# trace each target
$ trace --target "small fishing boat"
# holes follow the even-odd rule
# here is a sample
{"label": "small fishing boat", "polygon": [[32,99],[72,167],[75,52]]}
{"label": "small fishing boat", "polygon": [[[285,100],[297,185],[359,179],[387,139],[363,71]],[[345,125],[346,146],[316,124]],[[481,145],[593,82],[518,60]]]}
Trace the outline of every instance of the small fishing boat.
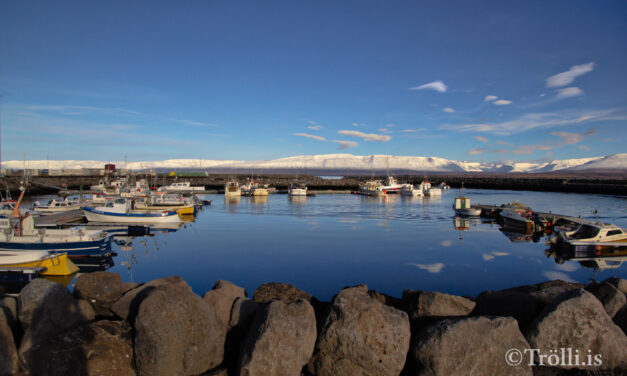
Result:
{"label": "small fishing boat", "polygon": [[518,231],[524,233],[532,233],[535,229],[535,223],[533,220],[533,212],[530,208],[518,203],[510,203],[500,212],[500,216],[503,221],[503,226],[506,228]]}
{"label": "small fishing boat", "polygon": [[68,258],[67,254],[51,254],[47,251],[12,251],[0,250],[0,270],[6,269],[29,268],[36,268],[34,269],[44,268],[45,270],[39,272],[40,275],[55,276],[64,276],[73,274],[79,271],[79,268]]}
{"label": "small fishing boat", "polygon": [[183,182],[175,182],[167,186],[162,186],[157,190],[162,192],[165,191],[183,192],[204,191],[206,187],[202,186],[191,186],[191,184],[188,180]]}
{"label": "small fishing boat", "polygon": [[601,250],[605,248],[627,247],[627,232],[621,228],[615,225],[598,222],[587,222],[581,224],[575,231],[569,232],[562,232],[558,233],[558,238],[572,247],[586,247]]}
{"label": "small fishing boat", "polygon": [[439,188],[435,188],[431,187],[425,191],[425,195],[427,196],[434,197],[440,197],[442,194],[442,190]]}
{"label": "small fishing boat", "polygon": [[382,186],[382,182],[380,180],[370,179],[360,184],[358,193],[362,195],[372,196],[383,195],[383,191],[379,188]]}
{"label": "small fishing boat", "polygon": [[403,184],[400,192],[402,196],[408,196],[417,197],[422,196],[425,194],[424,193],[421,189],[417,189],[413,184]]}
{"label": "small fishing boat", "polygon": [[131,208],[131,201],[123,198],[119,198],[111,202],[108,202],[105,206],[97,207],[84,207],[83,212],[88,221],[93,222],[118,223],[156,223],[179,222],[181,221],[177,212],[173,211],[164,210],[160,212],[155,212],[148,210],[136,210]]}
{"label": "small fishing boat", "polygon": [[236,180],[229,180],[225,185],[225,196],[241,196],[242,193],[239,184]]}
{"label": "small fishing boat", "polygon": [[33,209],[36,212],[44,214],[49,214],[75,210],[80,208],[81,204],[79,200],[71,200],[67,199],[63,200],[58,200],[54,199],[49,201],[46,205],[41,205],[37,200],[34,204]]}
{"label": "small fishing boat", "polygon": [[296,182],[293,182],[288,188],[288,195],[291,196],[307,196],[308,190],[307,186],[304,184]]}
{"label": "small fishing boat", "polygon": [[461,196],[460,197],[456,197],[453,204],[453,208],[456,213],[463,216],[479,216],[481,213],[481,209],[476,207],[472,207],[470,202],[470,198]]}
{"label": "small fishing boat", "polygon": [[112,235],[100,230],[89,230],[82,227],[76,227],[68,229],[35,229],[32,215],[27,215],[12,222],[7,218],[0,218],[0,251],[24,251],[41,250],[48,251],[52,253],[67,253],[70,257],[88,255],[99,255],[111,250],[111,239]]}
{"label": "small fishing boat", "polygon": [[444,191],[445,190],[451,189],[449,188],[451,187],[444,182],[442,182],[438,185],[438,189],[439,188]]}
{"label": "small fishing boat", "polygon": [[180,194],[159,194],[135,199],[131,204],[131,209],[136,210],[144,210],[156,212],[171,211],[176,211],[182,215],[192,215],[196,214],[199,204],[194,198],[196,197],[185,197]]}
{"label": "small fishing boat", "polygon": [[253,186],[252,195],[255,196],[268,196],[268,188],[264,186],[256,185],[257,186]]}

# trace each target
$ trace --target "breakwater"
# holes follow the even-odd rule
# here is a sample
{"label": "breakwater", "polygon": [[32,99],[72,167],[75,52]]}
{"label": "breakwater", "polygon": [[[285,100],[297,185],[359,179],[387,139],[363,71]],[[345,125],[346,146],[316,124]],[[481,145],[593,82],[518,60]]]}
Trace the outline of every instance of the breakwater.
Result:
{"label": "breakwater", "polygon": [[[444,182],[457,189],[463,185],[467,188],[540,191],[606,194],[615,195],[627,195],[627,180],[626,176],[599,175],[591,177],[580,175],[534,174],[521,174],[515,175],[499,174],[427,174],[423,175],[397,175],[398,181],[417,184],[424,180],[429,180],[435,185]],[[306,184],[311,190],[357,190],[360,183],[369,178],[362,176],[347,176],[337,179],[325,179],[318,176],[304,175],[278,175],[255,175],[255,180],[262,184],[267,184],[283,191],[296,179]],[[98,184],[102,177],[96,176],[34,176],[27,179],[29,183],[28,192],[32,194],[43,193],[55,193],[61,189],[89,189],[89,186]],[[190,181],[192,185],[201,185],[210,190],[223,190],[225,182],[232,178],[238,179],[241,183],[251,176],[245,175],[212,174],[205,176],[176,176],[136,174],[131,179],[146,178],[152,186],[168,185],[177,180],[182,181]],[[22,176],[1,177],[0,187],[7,188],[14,193],[18,192],[21,181],[25,180]],[[378,176],[377,179],[384,179],[384,176]]]}
{"label": "breakwater", "polygon": [[72,295],[63,285],[39,278],[25,286],[17,297],[3,296],[0,302],[0,374],[63,375],[315,375],[533,375],[536,370],[550,372],[577,369],[587,372],[621,374],[627,368],[627,280],[612,278],[602,282],[585,285],[558,280],[497,291],[486,291],[475,297],[461,297],[433,291],[405,290],[401,297],[387,296],[362,285],[342,289],[328,302],[321,301],[292,285],[280,283],[263,283],[250,298],[244,289],[230,282],[219,281],[201,297],[180,277],[168,277],[141,284],[121,281],[120,275],[108,272],[97,272],[78,276]]}

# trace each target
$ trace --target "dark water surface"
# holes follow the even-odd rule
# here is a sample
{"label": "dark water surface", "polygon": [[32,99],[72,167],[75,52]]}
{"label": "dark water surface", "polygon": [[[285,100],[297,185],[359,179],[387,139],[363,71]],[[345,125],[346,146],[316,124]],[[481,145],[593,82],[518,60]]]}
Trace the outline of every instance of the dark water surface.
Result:
{"label": "dark water surface", "polygon": [[[493,290],[556,279],[587,282],[592,278],[599,280],[612,276],[627,278],[627,268],[623,266],[613,269],[595,270],[574,261],[557,264],[553,258],[545,256],[545,238],[514,243],[501,231],[499,224],[477,219],[468,222],[469,229],[464,231],[455,229],[452,200],[461,193],[455,189],[444,192],[441,199],[406,198],[395,195],[379,198],[340,194],[293,199],[281,194],[271,195],[267,198],[244,197],[228,201],[221,195],[205,195],[213,203],[200,212],[194,223],[186,223],[177,231],[158,231],[154,236],[134,238],[130,247],[113,246],[118,254],[110,271],[120,273],[124,281],[143,282],[170,275],[180,275],[201,295],[213,286],[216,279],[226,279],[246,288],[250,296],[261,283],[272,281],[291,283],[321,299],[329,299],[344,286],[366,283],[368,287],[395,296],[400,296],[404,289],[436,290],[463,295],[475,295],[485,290]],[[599,220],[627,227],[627,198],[614,196],[466,189],[465,194],[475,203],[498,205],[513,201],[520,201],[536,210],[591,218],[595,218],[594,209]]]}

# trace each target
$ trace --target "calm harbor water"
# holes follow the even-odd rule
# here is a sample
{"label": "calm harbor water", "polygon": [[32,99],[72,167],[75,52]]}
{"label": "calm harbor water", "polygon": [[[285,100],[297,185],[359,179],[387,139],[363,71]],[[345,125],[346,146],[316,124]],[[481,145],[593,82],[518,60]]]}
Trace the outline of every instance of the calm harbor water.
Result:
{"label": "calm harbor water", "polygon": [[[627,278],[627,266],[598,271],[572,260],[559,264],[545,254],[545,238],[526,241],[522,235],[504,233],[496,223],[478,219],[456,223],[465,230],[456,229],[452,201],[461,192],[453,189],[443,193],[441,198],[407,198],[396,195],[380,198],[341,194],[292,199],[281,193],[264,198],[240,198],[228,200],[222,195],[205,195],[213,203],[200,211],[194,223],[185,223],[176,231],[153,231],[152,236],[136,237],[127,246],[114,245],[114,251],[118,253],[110,270],[121,274],[124,281],[143,282],[170,275],[181,275],[199,295],[211,288],[217,279],[226,279],[246,288],[250,295],[262,283],[272,281],[291,283],[321,299],[329,299],[344,286],[366,283],[370,288],[398,297],[404,289],[436,290],[463,295],[475,295],[485,290],[494,290],[553,279],[587,282],[593,278],[599,280],[612,276]],[[592,218],[627,227],[627,198],[614,196],[466,189],[465,194],[475,203],[498,205],[513,201],[520,201],[536,210]]]}

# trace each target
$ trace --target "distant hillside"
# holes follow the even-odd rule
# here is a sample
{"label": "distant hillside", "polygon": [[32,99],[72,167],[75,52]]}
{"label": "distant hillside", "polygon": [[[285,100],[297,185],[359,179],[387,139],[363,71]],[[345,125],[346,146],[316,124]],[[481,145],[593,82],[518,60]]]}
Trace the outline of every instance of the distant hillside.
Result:
{"label": "distant hillside", "polygon": [[[546,162],[496,162],[490,163],[457,161],[434,157],[374,155],[366,156],[359,156],[348,154],[327,154],[325,155],[297,156],[268,160],[247,161],[223,160],[176,159],[159,161],[130,162],[126,164],[127,168],[134,170],[156,169],[164,171],[177,169],[200,170],[211,172],[232,173],[291,173],[336,175],[345,174],[356,174],[360,175],[383,172],[389,168],[390,172],[403,174],[420,173],[451,173],[474,172],[501,173],[544,173],[559,172],[614,171],[627,172],[627,154],[618,154],[602,157],[561,160]],[[117,161],[74,160],[46,161],[26,161],[26,168],[33,169],[65,169],[102,168],[105,163],[113,163],[122,169],[126,163]],[[22,169],[25,164],[23,161],[7,161],[2,164],[2,168]]]}

